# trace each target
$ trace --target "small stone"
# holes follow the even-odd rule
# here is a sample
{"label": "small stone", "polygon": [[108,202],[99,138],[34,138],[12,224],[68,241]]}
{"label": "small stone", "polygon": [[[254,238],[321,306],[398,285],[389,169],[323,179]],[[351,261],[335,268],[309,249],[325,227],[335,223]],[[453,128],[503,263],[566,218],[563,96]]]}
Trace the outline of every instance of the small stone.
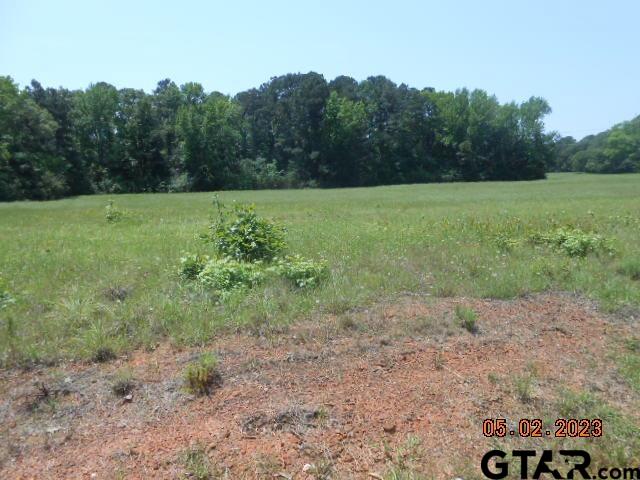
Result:
{"label": "small stone", "polygon": [[131,402],[133,398],[133,395],[131,394],[127,394],[127,395],[123,397],[124,402]]}
{"label": "small stone", "polygon": [[313,465],[308,463],[304,465],[302,469],[303,472],[307,472],[313,468]]}

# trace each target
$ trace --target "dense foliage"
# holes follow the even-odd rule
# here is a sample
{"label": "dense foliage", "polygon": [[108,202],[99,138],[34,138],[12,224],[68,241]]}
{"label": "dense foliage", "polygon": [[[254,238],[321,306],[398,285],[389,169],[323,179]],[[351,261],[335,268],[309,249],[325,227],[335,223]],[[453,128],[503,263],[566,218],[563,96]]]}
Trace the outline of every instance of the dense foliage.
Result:
{"label": "dense foliage", "polygon": [[630,121],[619,124],[610,129],[595,135],[588,136],[577,142],[573,137],[562,137],[556,143],[556,151],[554,169],[558,171],[579,171],[597,173],[619,173],[640,172],[640,115]]}
{"label": "dense foliage", "polygon": [[189,191],[317,186],[326,187],[356,186],[433,181],[531,179],[542,178],[554,152],[552,137],[544,131],[543,117],[551,111],[544,99],[534,97],[521,104],[502,104],[482,90],[443,92],[398,85],[381,75],[359,82],[342,75],[328,83],[321,74],[312,73],[277,76],[259,87],[229,97],[217,92],[207,93],[199,83],[187,83],[179,87],[168,79],[160,82],[151,94],[130,88],[120,89],[103,82],[91,85],[84,91],[44,88],[36,81],[21,91],[10,77],[0,77],[0,200],[56,198],[60,196],[101,192]]}

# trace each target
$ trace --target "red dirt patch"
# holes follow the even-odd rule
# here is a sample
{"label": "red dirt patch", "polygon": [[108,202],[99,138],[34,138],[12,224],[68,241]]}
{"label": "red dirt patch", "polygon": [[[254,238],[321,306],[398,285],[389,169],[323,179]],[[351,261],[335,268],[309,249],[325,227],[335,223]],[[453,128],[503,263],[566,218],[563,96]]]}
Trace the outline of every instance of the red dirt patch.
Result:
{"label": "red dirt patch", "polygon": [[[2,374],[0,415],[3,446],[1,478],[174,478],[186,476],[180,454],[191,445],[201,445],[213,464],[233,478],[322,478],[318,471],[305,465],[323,466],[337,478],[374,478],[369,474],[382,475],[406,438],[419,437],[423,454],[420,468],[436,478],[449,478],[476,471],[480,458],[492,443],[481,432],[482,418],[529,418],[551,401],[558,387],[610,389],[611,403],[634,414],[632,392],[615,378],[615,367],[607,354],[609,346],[628,335],[632,327],[604,317],[589,303],[561,295],[547,295],[507,302],[457,299],[430,300],[414,297],[339,317],[324,317],[292,328],[288,333],[267,339],[240,335],[221,338],[208,347],[219,354],[224,385],[209,397],[195,398],[181,391],[182,370],[196,350],[176,350],[165,344],[153,352],[138,352],[107,365],[71,365],[28,372],[7,371]],[[138,383],[130,403],[110,393],[111,375],[125,364],[133,369]],[[453,310],[461,302],[477,311],[480,333],[474,336],[457,326]],[[521,401],[514,387],[514,377],[534,371],[536,380],[528,402]],[[34,396],[34,382],[43,382],[56,392],[51,408]]]}

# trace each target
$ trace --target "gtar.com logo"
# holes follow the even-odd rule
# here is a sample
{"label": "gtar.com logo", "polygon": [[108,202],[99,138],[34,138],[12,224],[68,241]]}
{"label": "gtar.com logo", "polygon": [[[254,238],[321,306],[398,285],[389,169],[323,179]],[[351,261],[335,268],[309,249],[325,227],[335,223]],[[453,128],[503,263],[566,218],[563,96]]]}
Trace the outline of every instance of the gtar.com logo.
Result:
{"label": "gtar.com logo", "polygon": [[[500,450],[491,450],[484,455],[481,462],[481,469],[486,478],[498,480],[506,478],[510,473],[510,466],[515,466],[519,463],[520,479],[538,479],[545,473],[556,479],[568,479],[581,478],[575,475],[580,474],[582,479],[591,479],[592,477],[588,470],[591,460],[589,453],[582,450],[560,450],[559,454],[565,457],[565,462],[574,464],[565,477],[556,469],[549,465],[554,461],[553,450],[543,450],[539,459],[536,450],[514,450],[510,453],[513,458],[510,462],[505,459],[507,454]],[[533,471],[529,477],[530,466]],[[496,462],[491,465],[492,459]]]}

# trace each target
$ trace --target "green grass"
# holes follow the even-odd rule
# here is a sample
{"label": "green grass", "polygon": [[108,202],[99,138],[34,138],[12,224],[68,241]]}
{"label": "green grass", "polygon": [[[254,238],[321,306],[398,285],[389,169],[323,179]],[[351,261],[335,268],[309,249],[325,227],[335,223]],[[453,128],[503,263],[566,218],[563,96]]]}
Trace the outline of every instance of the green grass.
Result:
{"label": "green grass", "polygon": [[[313,311],[339,313],[404,291],[437,295],[506,298],[547,290],[576,291],[598,300],[607,310],[640,306],[640,282],[633,280],[640,230],[640,175],[554,174],[544,181],[436,184],[381,187],[356,189],[224,192],[219,195],[224,202],[255,202],[258,214],[279,220],[287,229],[288,250],[314,260],[325,258],[331,274],[316,288],[300,290],[283,281],[271,281],[248,292],[231,295],[222,302],[205,289],[196,288],[179,277],[180,258],[187,253],[211,254],[210,247],[197,237],[206,229],[213,211],[212,193],[91,196],[48,202],[0,203],[0,269],[4,294],[13,300],[0,309],[0,360],[4,365],[54,361],[65,358],[99,359],[107,352],[119,353],[137,347],[151,347],[165,338],[179,344],[202,345],[224,329],[277,327],[309,316]],[[531,235],[551,232],[562,226],[599,234],[609,240],[617,253],[591,252],[584,257],[568,257],[562,250],[530,241]],[[105,214],[109,199],[122,215],[115,221],[107,221]]]}

